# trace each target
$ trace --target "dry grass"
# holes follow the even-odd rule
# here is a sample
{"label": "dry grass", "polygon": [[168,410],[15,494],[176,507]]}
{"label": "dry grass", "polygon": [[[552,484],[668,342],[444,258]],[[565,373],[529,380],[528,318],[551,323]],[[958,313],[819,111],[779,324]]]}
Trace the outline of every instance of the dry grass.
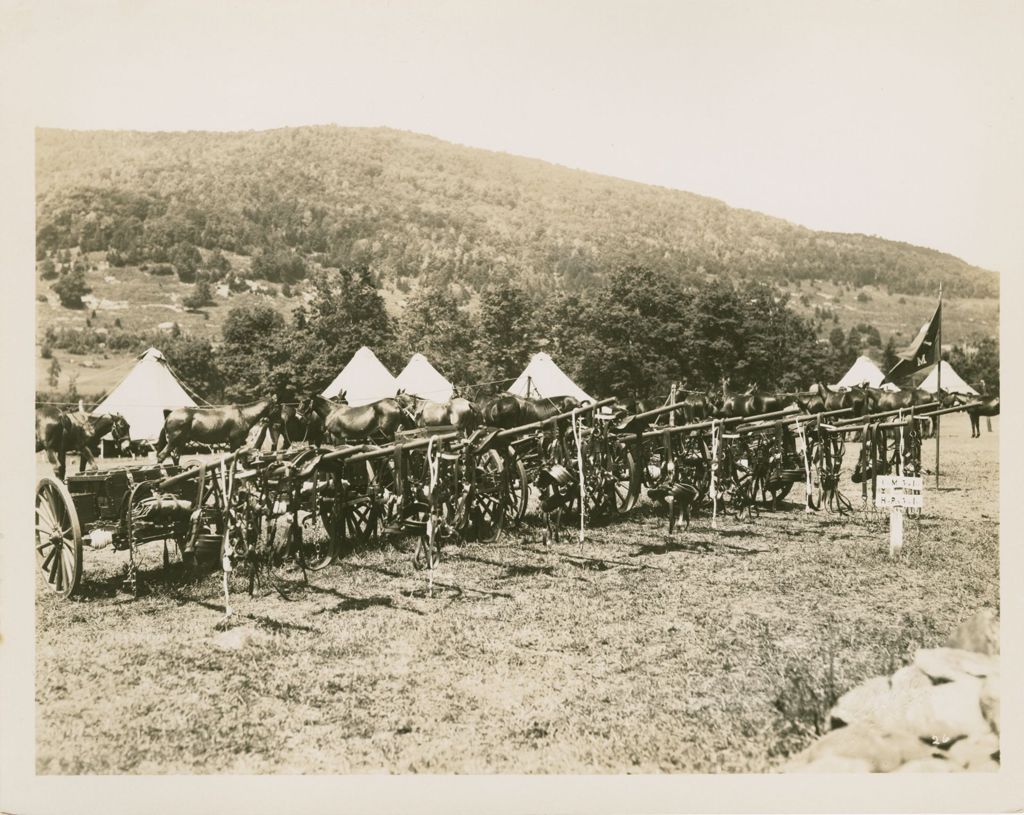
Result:
{"label": "dry grass", "polygon": [[[960,620],[981,606],[998,608],[998,435],[969,440],[966,417],[944,427],[945,488],[926,492],[927,517],[908,524],[907,544],[898,561],[888,561],[885,520],[864,512],[842,522],[827,514],[805,515],[798,506],[745,523],[726,518],[714,532],[704,517],[670,539],[663,519],[644,503],[630,520],[591,531],[582,549],[570,540],[547,550],[535,525],[503,538],[498,545],[450,548],[428,595],[425,577],[394,549],[358,554],[303,583],[290,573],[290,601],[268,590],[251,600],[236,584],[236,630],[248,633],[240,649],[218,647],[221,598],[216,577],[185,584],[178,569],[161,570],[159,544],[148,545],[144,571],[149,593],[136,601],[116,592],[123,555],[86,552],[86,596],[81,602],[61,602],[40,588],[37,606],[37,767],[41,773],[287,772],[761,772],[809,743],[836,693],[905,661],[918,645],[937,645]],[[859,500],[859,490],[846,480],[847,494]]]}

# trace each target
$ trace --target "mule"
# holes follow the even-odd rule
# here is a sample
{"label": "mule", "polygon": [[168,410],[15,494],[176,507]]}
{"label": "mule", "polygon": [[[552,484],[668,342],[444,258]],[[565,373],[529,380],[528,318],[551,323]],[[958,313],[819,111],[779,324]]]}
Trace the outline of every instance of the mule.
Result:
{"label": "mule", "polygon": [[338,444],[350,439],[363,440],[378,436],[391,441],[399,429],[407,429],[415,426],[415,419],[412,412],[414,405],[412,398],[400,391],[395,397],[390,397],[362,406],[353,406],[335,403],[318,394],[311,395],[300,406],[301,412],[317,416],[322,422],[325,439]]}
{"label": "mule", "polygon": [[116,445],[124,452],[131,444],[129,423],[119,414],[110,414],[93,417],[80,410],[74,413],[65,412],[51,406],[36,407],[36,452],[45,450],[47,458],[59,479],[64,480],[66,473],[66,456],[69,451],[79,455],[79,472],[84,472],[87,466],[95,465],[95,458],[90,448],[109,432],[113,437]]}
{"label": "mule", "polygon": [[165,421],[159,437],[157,463],[169,456],[176,465],[187,443],[216,444],[227,444],[232,452],[244,444],[254,426],[262,420],[267,420],[279,405],[277,398],[269,397],[246,404],[215,407],[183,407],[165,412]]}

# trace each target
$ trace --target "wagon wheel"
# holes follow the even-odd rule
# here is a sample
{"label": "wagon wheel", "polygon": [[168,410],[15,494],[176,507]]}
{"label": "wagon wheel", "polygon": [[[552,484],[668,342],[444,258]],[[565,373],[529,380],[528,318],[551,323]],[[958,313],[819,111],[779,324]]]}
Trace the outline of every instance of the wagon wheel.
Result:
{"label": "wagon wheel", "polygon": [[521,521],[525,516],[528,507],[530,488],[528,472],[521,458],[510,448],[505,457],[505,466],[508,472],[507,491],[507,510],[509,518],[515,523]]}
{"label": "wagon wheel", "polygon": [[475,461],[475,491],[469,511],[470,533],[475,540],[483,542],[492,542],[498,538],[503,527],[506,515],[513,515],[518,509],[509,503],[511,491],[507,484],[506,469],[506,461],[496,450],[490,450]]}
{"label": "wagon wheel", "polygon": [[334,528],[337,557],[347,555],[358,546],[377,538],[382,514],[375,493],[376,473],[370,459],[345,469],[344,476],[336,475],[332,512],[336,515]]}
{"label": "wagon wheel", "polygon": [[297,522],[291,525],[289,547],[304,570],[318,571],[324,569],[334,561],[337,549],[336,542],[340,537],[338,526],[342,519],[335,510],[341,488],[334,474],[317,469],[312,475],[313,485],[307,504],[294,517]]}
{"label": "wagon wheel", "polygon": [[63,482],[49,476],[44,476],[37,485],[35,505],[36,513],[36,547],[38,563],[48,586],[66,599],[75,594],[79,586],[82,573],[82,538],[80,525],[72,498]]}
{"label": "wagon wheel", "polygon": [[620,441],[611,441],[610,460],[612,474],[612,481],[611,486],[613,493],[615,509],[618,514],[625,514],[631,511],[637,504],[640,492],[641,473],[633,451],[628,445]]}

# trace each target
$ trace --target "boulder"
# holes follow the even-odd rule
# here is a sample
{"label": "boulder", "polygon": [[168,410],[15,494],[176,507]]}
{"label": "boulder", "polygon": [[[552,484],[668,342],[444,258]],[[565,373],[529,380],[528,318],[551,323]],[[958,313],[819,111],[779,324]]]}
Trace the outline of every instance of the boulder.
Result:
{"label": "boulder", "polygon": [[989,609],[983,609],[960,625],[947,642],[947,647],[989,655],[999,654],[999,636],[1000,632],[999,621],[993,611]]}
{"label": "boulder", "polygon": [[914,665],[930,677],[933,683],[952,682],[964,677],[973,677],[982,678],[999,669],[996,658],[975,652],[952,648],[934,648],[932,649],[920,649],[915,656]]}
{"label": "boulder", "polygon": [[985,678],[980,692],[979,701],[982,713],[994,733],[999,734],[1000,700],[1000,675],[998,671]]}
{"label": "boulder", "polygon": [[983,717],[979,700],[982,680],[971,677],[965,677],[959,681],[933,686],[927,693],[915,696],[903,710],[904,728],[917,736],[939,742],[948,741],[962,736],[983,735],[991,729]]}
{"label": "boulder", "polygon": [[889,678],[880,676],[871,678],[842,695],[830,712],[830,718],[832,729],[860,723],[865,724],[876,721],[885,714],[891,704],[891,691]]}
{"label": "boulder", "polygon": [[990,733],[980,736],[974,736],[959,740],[948,749],[947,755],[950,761],[965,769],[973,767],[984,767],[994,761],[993,756],[997,756],[999,752],[999,738],[994,734]]}
{"label": "boulder", "polygon": [[872,773],[872,765],[868,759],[837,756],[824,756],[799,768],[799,772],[838,773]]}
{"label": "boulder", "polygon": [[945,773],[958,771],[959,767],[951,761],[935,757],[913,760],[902,765],[895,771],[900,773],[909,772],[940,772]]}
{"label": "boulder", "polygon": [[855,724],[828,733],[805,751],[808,765],[826,757],[834,757],[865,760],[870,763],[871,772],[891,772],[908,761],[931,757],[932,749],[910,734],[882,731],[867,725]]}

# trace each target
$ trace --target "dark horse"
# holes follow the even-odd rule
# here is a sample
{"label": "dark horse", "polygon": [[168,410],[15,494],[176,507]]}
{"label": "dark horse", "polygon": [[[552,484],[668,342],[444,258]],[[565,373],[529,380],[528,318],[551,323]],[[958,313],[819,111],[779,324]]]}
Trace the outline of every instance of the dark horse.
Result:
{"label": "dark horse", "polygon": [[302,411],[300,406],[289,404],[282,404],[279,410],[272,413],[264,429],[259,435],[254,444],[257,449],[261,448],[266,434],[270,434],[271,450],[277,450],[281,441],[280,449],[287,449],[294,443],[301,444],[305,443],[316,446],[322,443],[324,438],[323,421],[315,413]]}
{"label": "dark horse", "polygon": [[300,406],[301,412],[315,414],[323,423],[325,439],[338,443],[350,439],[367,439],[373,436],[382,436],[387,440],[393,439],[398,429],[416,426],[413,414],[413,398],[400,391],[396,397],[390,397],[362,406],[339,405],[318,394],[308,397]]}
{"label": "dark horse", "polygon": [[68,413],[51,406],[36,407],[36,452],[44,450],[59,479],[63,480],[66,473],[66,456],[68,452],[76,452],[79,456],[79,473],[83,471],[95,462],[90,447],[110,431],[117,446],[124,450],[130,443],[130,427],[122,415],[115,414],[92,417],[80,409],[77,413]]}
{"label": "dark horse", "polygon": [[245,443],[252,428],[261,420],[267,420],[278,405],[276,398],[268,397],[248,404],[217,407],[182,407],[167,412],[158,443],[159,452],[157,456],[158,462],[170,456],[176,465],[186,444],[192,442],[207,444],[227,444],[233,452]]}
{"label": "dark horse", "polygon": [[580,407],[582,403],[573,396],[563,396],[541,399],[532,399],[505,393],[492,398],[483,404],[481,411],[484,424],[490,427],[508,429],[535,422],[544,420]]}
{"label": "dark horse", "polygon": [[417,427],[434,427],[450,425],[463,432],[471,432],[481,425],[481,412],[471,401],[463,397],[456,396],[445,402],[436,402],[409,395],[412,402],[412,413]]}
{"label": "dark horse", "polygon": [[966,410],[970,420],[972,433],[971,438],[980,438],[980,417],[987,417],[998,416],[1000,412],[1000,399],[998,395],[975,397],[971,397],[959,394],[951,394],[954,404],[965,404],[978,403]]}

